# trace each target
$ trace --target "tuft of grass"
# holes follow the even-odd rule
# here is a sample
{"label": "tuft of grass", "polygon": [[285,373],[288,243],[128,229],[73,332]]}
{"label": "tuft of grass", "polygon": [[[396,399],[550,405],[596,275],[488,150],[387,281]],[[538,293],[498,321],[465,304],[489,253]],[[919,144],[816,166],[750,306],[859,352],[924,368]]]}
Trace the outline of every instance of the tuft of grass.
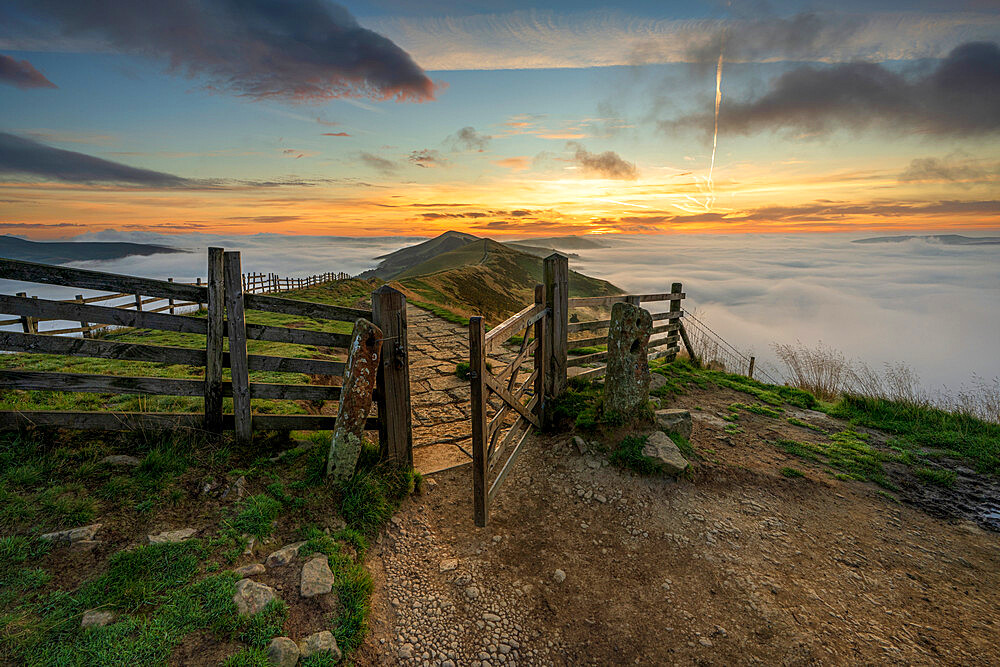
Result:
{"label": "tuft of grass", "polygon": [[779,407],[774,407],[774,408],[758,404],[749,405],[741,403],[734,403],[729,407],[730,411],[734,411],[742,410],[763,416],[774,418],[780,418],[783,412],[783,409]]}
{"label": "tuft of grass", "polygon": [[269,667],[270,663],[268,658],[267,651],[263,648],[258,648],[250,647],[242,649],[236,653],[229,656],[223,661],[223,667]]}
{"label": "tuft of grass", "polygon": [[917,478],[925,483],[946,488],[950,488],[954,486],[957,478],[956,472],[952,470],[923,467],[919,467],[913,471]]}
{"label": "tuft of grass", "polygon": [[827,443],[809,443],[786,439],[778,439],[774,444],[787,453],[808,460],[824,463],[838,472],[834,475],[837,479],[846,480],[870,481],[890,490],[896,489],[888,480],[882,465],[883,461],[897,459],[894,455],[878,451],[866,442],[870,436],[851,430],[847,430],[830,436]]}
{"label": "tuft of grass", "polygon": [[685,392],[688,386],[695,385],[704,389],[711,384],[748,394],[769,405],[780,406],[785,403],[808,409],[815,409],[820,404],[811,393],[792,387],[766,384],[740,375],[705,369],[687,359],[677,359],[672,362],[651,362],[651,370],[664,376],[668,381],[666,385],[653,392],[654,395],[664,397]]}
{"label": "tuft of grass", "polygon": [[239,513],[231,522],[232,528],[242,534],[247,534],[262,539],[269,537],[273,529],[273,523],[278,517],[282,510],[282,502],[266,494],[257,494],[248,497],[241,503]]}
{"label": "tuft of grass", "polygon": [[[643,475],[656,475],[664,472],[662,465],[650,458],[643,455],[642,450],[647,441],[648,436],[629,435],[624,438],[619,445],[609,456],[609,461],[618,467],[631,470]],[[679,450],[689,459],[695,456],[694,450],[685,438],[671,434],[671,438],[677,445]]]}
{"label": "tuft of grass", "polygon": [[782,467],[779,472],[784,476],[788,478],[799,478],[804,477],[804,473],[797,469],[790,467]]}
{"label": "tuft of grass", "polygon": [[802,420],[790,416],[787,420],[789,424],[800,427],[809,429],[820,433],[824,433],[823,429],[817,426],[808,423]]}

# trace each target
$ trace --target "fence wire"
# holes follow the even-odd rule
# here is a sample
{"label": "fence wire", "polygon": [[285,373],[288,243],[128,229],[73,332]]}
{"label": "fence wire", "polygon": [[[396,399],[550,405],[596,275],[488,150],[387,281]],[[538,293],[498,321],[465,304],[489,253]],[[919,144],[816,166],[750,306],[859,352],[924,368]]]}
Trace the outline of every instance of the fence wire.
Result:
{"label": "fence wire", "polygon": [[[715,362],[721,365],[726,371],[745,375],[749,372],[750,357],[739,350],[723,338],[689,310],[685,310],[683,319],[685,329],[695,351],[707,366]],[[772,384],[782,384],[758,363],[755,368],[755,374],[761,376]]]}

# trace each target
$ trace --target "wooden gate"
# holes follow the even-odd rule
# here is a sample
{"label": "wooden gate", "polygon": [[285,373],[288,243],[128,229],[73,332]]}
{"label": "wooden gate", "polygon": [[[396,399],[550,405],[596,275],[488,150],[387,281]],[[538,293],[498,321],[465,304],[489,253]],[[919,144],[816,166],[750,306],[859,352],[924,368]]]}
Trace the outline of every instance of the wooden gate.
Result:
{"label": "wooden gate", "polygon": [[[471,317],[469,325],[470,359],[469,377],[471,386],[474,506],[475,524],[483,528],[488,522],[489,508],[518,457],[530,430],[541,426],[544,404],[546,371],[548,363],[545,331],[547,316],[551,311],[544,304],[544,286],[537,285],[534,303],[486,333],[482,316]],[[494,372],[488,357],[504,354],[510,361]],[[520,332],[521,339],[515,353],[508,344]],[[527,366],[531,369],[522,381],[522,369]]]}

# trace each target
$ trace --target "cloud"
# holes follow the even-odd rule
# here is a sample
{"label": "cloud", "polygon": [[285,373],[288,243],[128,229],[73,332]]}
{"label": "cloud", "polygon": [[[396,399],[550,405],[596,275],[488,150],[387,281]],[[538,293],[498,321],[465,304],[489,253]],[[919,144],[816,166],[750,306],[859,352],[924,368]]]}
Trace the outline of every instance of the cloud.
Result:
{"label": "cloud", "polygon": [[[719,118],[720,132],[745,134],[764,129],[790,128],[810,134],[823,134],[841,128],[860,130],[876,127],[895,132],[918,132],[935,135],[967,136],[987,134],[1000,130],[1000,47],[994,42],[974,42],[957,46],[930,71],[915,77],[908,77],[876,63],[854,62],[825,67],[803,66],[784,73],[771,83],[769,90],[761,96],[741,101],[723,100]],[[672,130],[693,126],[711,128],[712,116],[701,114],[659,124],[663,129]]]}
{"label": "cloud", "polygon": [[23,89],[38,88],[57,88],[57,86],[48,79],[27,60],[17,60],[11,57],[0,54],[0,82]]}
{"label": "cloud", "polygon": [[494,161],[494,164],[507,168],[513,171],[523,171],[529,169],[532,165],[533,158],[526,156],[515,156]]}
{"label": "cloud", "polygon": [[361,152],[359,155],[360,160],[367,166],[385,174],[389,174],[393,173],[398,169],[398,165],[392,161],[367,152]]}
{"label": "cloud", "polygon": [[995,182],[1000,174],[1000,163],[985,164],[980,160],[974,160],[957,153],[942,158],[930,157],[913,159],[905,171],[899,175],[899,181],[907,183],[952,183],[966,187],[979,183]]}
{"label": "cloud", "polygon": [[33,140],[0,131],[0,174],[37,177],[46,180],[62,181],[72,183],[112,183],[159,187],[177,187],[190,185],[191,181],[171,174],[133,167],[77,152],[54,148]]}
{"label": "cloud", "polygon": [[635,165],[624,160],[615,151],[606,151],[600,154],[588,152],[582,145],[576,142],[567,142],[567,149],[575,151],[573,160],[581,167],[585,174],[611,179],[635,180],[639,175]]}
{"label": "cloud", "polygon": [[334,133],[330,132],[322,133],[321,137],[322,136],[337,137],[348,137],[353,136],[346,132],[338,132]]}
{"label": "cloud", "polygon": [[129,0],[105,0],[95,3],[63,2],[59,0],[21,0],[21,9],[41,22],[58,26],[64,39],[91,38],[117,51],[169,61],[171,71],[206,78],[211,89],[256,99],[279,98],[294,101],[363,97],[385,100],[418,101],[434,99],[435,85],[405,51],[383,35],[362,27],[344,6],[323,0],[214,0],[140,3]]}
{"label": "cloud", "polygon": [[412,151],[407,159],[411,163],[424,168],[431,168],[446,165],[447,161],[440,155],[438,151],[431,149],[424,149],[417,151]]}
{"label": "cloud", "polygon": [[462,150],[482,152],[486,150],[492,137],[478,133],[473,126],[466,126],[457,132],[451,139],[452,151]]}

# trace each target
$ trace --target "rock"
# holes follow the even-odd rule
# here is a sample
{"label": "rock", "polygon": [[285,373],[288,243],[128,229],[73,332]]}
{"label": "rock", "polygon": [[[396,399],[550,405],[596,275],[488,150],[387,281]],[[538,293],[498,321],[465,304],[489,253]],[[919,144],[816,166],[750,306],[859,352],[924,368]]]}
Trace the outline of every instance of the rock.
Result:
{"label": "rock", "polygon": [[402,646],[399,650],[398,654],[398,658],[402,660],[407,659],[411,659],[413,656],[413,649],[412,644],[407,643]]}
{"label": "rock", "polygon": [[299,660],[300,656],[300,652],[297,644],[291,639],[287,637],[277,637],[272,639],[267,648],[268,664],[274,667],[295,667]]}
{"label": "rock", "polygon": [[654,460],[669,472],[680,473],[687,469],[688,463],[681,454],[676,444],[662,431],[656,431],[648,437],[647,441],[642,450],[642,455]]}
{"label": "rock", "polygon": [[303,659],[307,658],[315,654],[324,653],[329,653],[334,663],[340,660],[341,652],[333,635],[330,631],[321,631],[308,636],[299,642],[298,646],[300,654]]}
{"label": "rock", "polygon": [[114,613],[109,610],[94,609],[85,611],[81,620],[81,628],[103,627],[114,621]]}
{"label": "rock", "polygon": [[253,564],[249,564],[235,569],[234,572],[244,578],[255,576],[265,573],[265,568],[263,564],[255,563]]}
{"label": "rock", "polygon": [[439,566],[440,572],[446,572],[456,570],[459,564],[458,559],[447,559],[442,561]]}
{"label": "rock", "polygon": [[564,582],[566,578],[566,573],[560,569],[556,569],[553,575],[553,578],[555,582],[560,584]]}
{"label": "rock", "polygon": [[473,600],[479,598],[479,589],[474,586],[470,586],[465,589],[465,593],[466,597]]}
{"label": "rock", "polygon": [[251,615],[260,611],[270,602],[276,598],[276,592],[270,587],[245,578],[236,583],[236,593],[233,598],[240,615]]}
{"label": "rock", "polygon": [[690,412],[686,410],[674,409],[664,409],[655,412],[656,422],[660,430],[668,434],[674,434],[682,436],[686,440],[690,439],[692,431],[692,418]]}
{"label": "rock", "polygon": [[585,454],[588,448],[586,441],[582,437],[578,436],[574,436],[573,441],[578,450],[580,454]]}
{"label": "rock", "polygon": [[303,597],[309,598],[318,595],[326,594],[331,592],[334,580],[327,556],[321,555],[313,558],[306,562],[302,569],[300,587],[300,592]]}
{"label": "rock", "polygon": [[149,544],[177,543],[191,538],[197,531],[197,529],[189,528],[185,528],[172,531],[165,531],[155,535],[148,535],[148,540]]}
{"label": "rock", "polygon": [[423,481],[423,490],[428,493],[434,490],[437,486],[438,482],[432,478],[426,476]]}
{"label": "rock", "polygon": [[70,544],[82,541],[93,541],[102,524],[98,523],[76,528],[49,533],[41,535],[39,539],[50,541],[57,544]]}
{"label": "rock", "polygon": [[289,564],[296,557],[299,548],[306,543],[303,541],[287,545],[271,553],[265,560],[265,565],[269,568],[284,566]]}
{"label": "rock", "polygon": [[708,647],[713,647],[713,643],[710,639],[703,637],[699,639],[699,643],[703,646]]}
{"label": "rock", "polygon": [[137,467],[141,465],[141,461],[136,457],[128,455],[109,455],[101,459],[100,463],[107,465],[123,467]]}
{"label": "rock", "polygon": [[651,392],[666,386],[667,382],[666,377],[659,373],[651,373],[650,386],[650,390]]}
{"label": "rock", "polygon": [[652,326],[652,319],[648,311],[630,303],[614,303],[608,337],[607,371],[605,376],[604,407],[607,413],[628,416],[647,404],[649,397],[650,373],[647,361],[648,344]]}

